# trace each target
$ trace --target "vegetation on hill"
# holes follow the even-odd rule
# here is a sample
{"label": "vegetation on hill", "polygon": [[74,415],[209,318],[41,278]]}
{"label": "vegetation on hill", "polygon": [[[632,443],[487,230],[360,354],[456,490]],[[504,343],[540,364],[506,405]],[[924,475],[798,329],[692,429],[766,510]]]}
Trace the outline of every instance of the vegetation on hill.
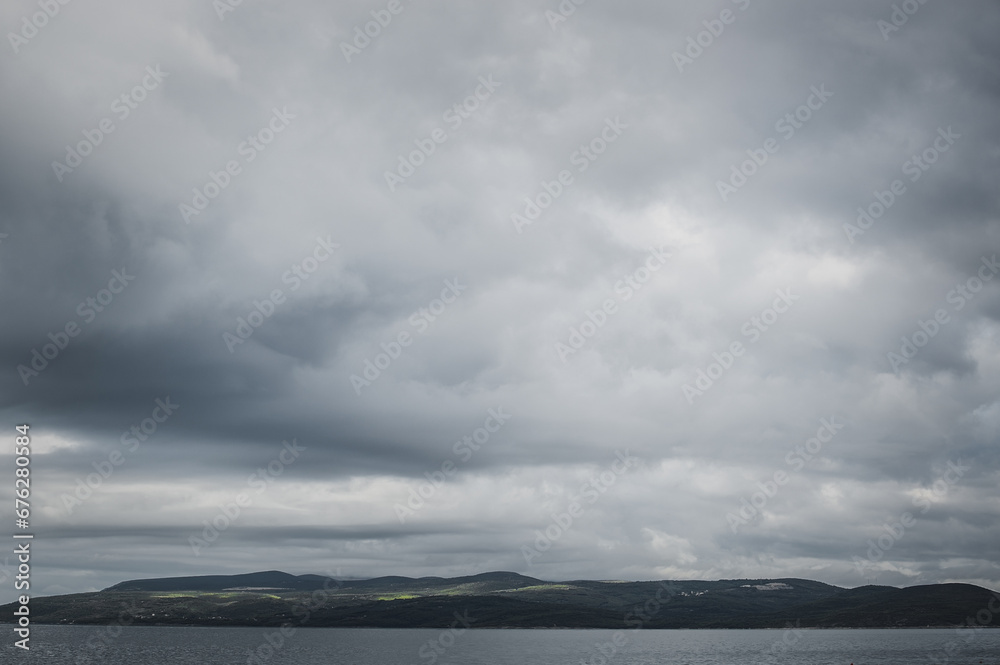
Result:
{"label": "vegetation on hill", "polygon": [[[458,578],[383,577],[367,580],[337,580],[315,575],[294,576],[276,570],[242,575],[165,578],[122,582],[99,592],[36,598],[31,599],[31,619],[38,623],[85,624],[262,626],[413,627],[450,627],[463,620],[473,627],[658,628],[782,628],[792,625],[804,627],[914,627],[963,625],[989,614],[989,625],[1000,626],[1000,613],[986,609],[1000,605],[1000,595],[972,584],[944,584],[900,588],[871,585],[850,590],[804,579],[646,582],[572,581],[554,583],[503,571]],[[7,622],[13,615],[14,604],[0,608]]]}

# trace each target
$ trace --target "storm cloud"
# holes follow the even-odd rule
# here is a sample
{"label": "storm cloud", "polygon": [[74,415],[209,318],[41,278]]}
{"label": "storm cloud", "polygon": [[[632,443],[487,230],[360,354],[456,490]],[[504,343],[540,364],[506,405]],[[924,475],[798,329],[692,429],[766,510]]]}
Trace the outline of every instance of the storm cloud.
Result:
{"label": "storm cloud", "polygon": [[[755,0],[696,2],[339,2],[19,2],[4,4],[0,144],[1,407],[12,445],[15,424],[30,423],[34,594],[81,592],[140,577],[280,570],[354,577],[455,575],[505,569],[550,580],[806,577],[845,586],[963,581],[1000,589],[1000,294],[1000,164],[1000,7],[990,0],[814,3]],[[13,503],[13,445],[7,494]]]}

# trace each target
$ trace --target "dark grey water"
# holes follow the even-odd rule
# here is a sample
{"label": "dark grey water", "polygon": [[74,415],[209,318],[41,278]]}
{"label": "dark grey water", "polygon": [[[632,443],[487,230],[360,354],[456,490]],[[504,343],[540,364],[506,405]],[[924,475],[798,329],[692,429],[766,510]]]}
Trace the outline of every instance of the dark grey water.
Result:
{"label": "dark grey water", "polygon": [[286,638],[274,629],[233,628],[33,626],[30,653],[14,647],[12,632],[0,652],[0,663],[44,663],[48,665],[233,665],[251,663],[271,665],[450,665],[454,664],[527,665],[577,664],[596,665],[743,665],[762,664],[859,665],[967,664],[1000,665],[1000,629],[862,630],[631,631],[591,630],[469,630],[460,634],[434,629],[299,629]]}

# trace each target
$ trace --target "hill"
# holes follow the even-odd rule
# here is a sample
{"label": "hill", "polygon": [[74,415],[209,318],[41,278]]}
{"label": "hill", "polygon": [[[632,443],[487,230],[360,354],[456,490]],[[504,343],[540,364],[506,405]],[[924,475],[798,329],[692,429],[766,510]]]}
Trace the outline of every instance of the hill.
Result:
{"label": "hill", "polygon": [[[494,572],[457,578],[388,576],[365,580],[337,580],[317,575],[291,575],[277,570],[245,574],[166,578],[125,581],[98,592],[31,599],[32,622],[68,624],[195,625],[255,626],[299,625],[353,627],[449,627],[461,619],[474,627],[659,628],[783,628],[790,624],[805,627],[916,627],[961,625],[1000,599],[1000,594],[969,584],[943,584],[903,588],[872,586],[847,589],[803,579],[629,582],[584,580],[549,582],[509,572]],[[0,608],[5,621],[11,620],[14,604]],[[1000,626],[1000,612],[990,613],[990,625]]]}

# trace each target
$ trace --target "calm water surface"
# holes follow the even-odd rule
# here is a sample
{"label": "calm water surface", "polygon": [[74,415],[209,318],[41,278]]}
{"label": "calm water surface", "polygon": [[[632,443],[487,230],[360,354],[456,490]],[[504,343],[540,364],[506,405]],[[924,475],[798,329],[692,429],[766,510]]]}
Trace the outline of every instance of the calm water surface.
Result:
{"label": "calm water surface", "polygon": [[[905,665],[934,663],[1000,665],[1000,629],[960,632],[949,629],[899,630],[744,630],[723,631],[710,630],[618,631],[619,646],[615,645],[616,630],[469,630],[457,635],[437,629],[299,629],[284,639],[273,629],[237,628],[127,627],[118,632],[106,626],[33,626],[30,653],[14,647],[10,630],[0,652],[0,663],[44,663],[48,665],[181,665],[240,665],[251,663],[274,665],[460,665],[552,665],[556,664],[629,665],[665,664],[692,665],[808,664],[817,665]],[[251,660],[251,649],[260,657]]]}

